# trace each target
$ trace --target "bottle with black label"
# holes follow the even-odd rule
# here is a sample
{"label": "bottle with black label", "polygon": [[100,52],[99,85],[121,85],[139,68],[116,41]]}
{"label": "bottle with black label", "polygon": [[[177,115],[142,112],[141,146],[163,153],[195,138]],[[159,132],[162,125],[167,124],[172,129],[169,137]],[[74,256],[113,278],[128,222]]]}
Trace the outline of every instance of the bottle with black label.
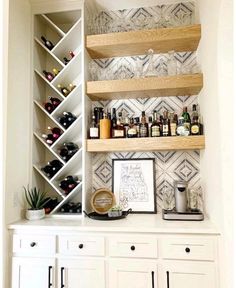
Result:
{"label": "bottle with black label", "polygon": [[127,131],[127,138],[137,138],[137,131],[136,127],[137,127],[134,123],[134,119],[132,118],[130,118],[130,122],[129,127]]}
{"label": "bottle with black label", "polygon": [[159,137],[161,136],[160,131],[160,126],[157,119],[157,112],[155,109],[153,112],[153,122],[151,126],[151,132],[150,137]]}
{"label": "bottle with black label", "polygon": [[147,125],[146,120],[145,111],[142,111],[141,121],[140,128],[140,132],[139,130],[140,134],[140,137],[148,137],[148,123]]}
{"label": "bottle with black label", "polygon": [[96,123],[96,119],[94,113],[92,116],[92,122],[89,132],[89,138],[92,139],[98,139],[99,137],[99,131],[98,127]]}
{"label": "bottle with black label", "polygon": [[192,119],[191,124],[191,135],[200,135],[200,127],[199,118],[197,110],[197,107],[194,103],[193,105]]}

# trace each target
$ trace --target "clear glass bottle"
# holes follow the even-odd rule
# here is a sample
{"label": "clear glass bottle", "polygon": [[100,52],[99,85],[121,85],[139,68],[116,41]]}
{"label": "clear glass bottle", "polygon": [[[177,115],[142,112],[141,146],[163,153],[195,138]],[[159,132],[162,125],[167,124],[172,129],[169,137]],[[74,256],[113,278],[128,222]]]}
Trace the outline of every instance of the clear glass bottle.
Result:
{"label": "clear glass bottle", "polygon": [[171,50],[173,51],[169,51],[168,54],[167,67],[168,75],[171,76],[177,75],[177,62],[174,55],[175,51]]}
{"label": "clear glass bottle", "polygon": [[191,135],[200,135],[200,129],[199,116],[197,111],[197,107],[196,104],[193,104],[193,111],[191,117],[192,115],[191,124]]}
{"label": "clear glass bottle", "polygon": [[177,130],[177,135],[182,136],[188,136],[189,134],[189,130],[186,129],[185,122],[184,118],[181,116],[180,118],[179,116],[177,129],[176,132]]}
{"label": "clear glass bottle", "polygon": [[170,134],[170,125],[168,117],[168,111],[164,111],[163,116],[163,127],[162,136],[169,136]]}

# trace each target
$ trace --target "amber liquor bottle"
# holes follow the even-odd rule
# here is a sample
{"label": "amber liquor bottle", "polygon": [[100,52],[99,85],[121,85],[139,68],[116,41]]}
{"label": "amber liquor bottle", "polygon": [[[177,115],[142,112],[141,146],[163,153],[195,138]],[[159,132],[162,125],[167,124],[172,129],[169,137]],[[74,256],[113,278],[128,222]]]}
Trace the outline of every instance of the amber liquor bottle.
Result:
{"label": "amber liquor bottle", "polygon": [[168,117],[168,111],[164,111],[163,116],[163,120],[162,135],[165,136],[170,136],[170,123]]}
{"label": "amber liquor bottle", "polygon": [[200,132],[201,128],[200,130],[199,116],[197,110],[197,108],[195,104],[193,104],[192,120],[191,123],[191,135],[195,136],[196,135],[200,135]]}
{"label": "amber liquor bottle", "polygon": [[153,112],[153,121],[151,127],[151,134],[148,136],[153,137],[159,137],[161,136],[160,131],[160,126],[158,122],[157,116],[157,112],[155,109]]}
{"label": "amber liquor bottle", "polygon": [[141,121],[140,128],[140,132],[139,130],[140,134],[140,137],[148,137],[148,123],[147,125],[146,120],[145,111],[142,111]]}
{"label": "amber liquor bottle", "polygon": [[125,136],[125,129],[123,124],[122,123],[122,114],[120,111],[118,114],[118,117],[115,128],[112,129],[112,137],[115,138],[124,138]]}

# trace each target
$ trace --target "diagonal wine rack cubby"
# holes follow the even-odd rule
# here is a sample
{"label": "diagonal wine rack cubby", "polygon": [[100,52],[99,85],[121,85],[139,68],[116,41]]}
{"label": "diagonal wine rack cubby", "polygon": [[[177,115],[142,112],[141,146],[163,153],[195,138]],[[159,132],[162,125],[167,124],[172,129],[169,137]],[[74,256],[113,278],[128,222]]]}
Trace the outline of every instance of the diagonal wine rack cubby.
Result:
{"label": "diagonal wine rack cubby", "polygon": [[[34,24],[34,46],[33,89],[33,126],[32,169],[32,185],[38,187],[42,190],[46,190],[52,198],[57,197],[58,201],[58,205],[51,210],[50,215],[61,215],[60,210],[63,205],[70,201],[82,203],[83,172],[83,108],[83,104],[82,53],[83,44],[81,10],[69,11],[35,15]],[[70,193],[67,193],[58,186],[62,180],[69,175],[77,176],[80,180]],[[42,169],[48,162],[53,160],[57,160],[61,162],[63,166],[57,173],[50,178],[46,175]],[[78,145],[78,150],[67,162],[60,154],[63,144],[69,142]],[[61,129],[61,135],[52,143],[47,143],[45,138],[41,135],[50,133],[48,127]],[[76,120],[68,127],[64,127],[64,122],[60,120],[64,112],[69,112],[76,116]],[[51,102],[49,97],[56,98],[61,101],[59,105],[47,111],[45,104]],[[53,43],[53,47],[47,47],[42,39],[42,36]],[[45,78],[44,70],[53,74],[53,79]],[[59,86],[68,88],[70,93],[65,95]],[[56,75],[54,69],[58,71]],[[76,216],[81,215],[77,213]]]}

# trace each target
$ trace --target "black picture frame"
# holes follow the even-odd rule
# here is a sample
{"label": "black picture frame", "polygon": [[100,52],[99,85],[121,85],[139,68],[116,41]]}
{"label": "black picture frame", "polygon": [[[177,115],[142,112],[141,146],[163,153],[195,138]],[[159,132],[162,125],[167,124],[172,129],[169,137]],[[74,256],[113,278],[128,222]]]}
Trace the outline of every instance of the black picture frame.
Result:
{"label": "black picture frame", "polygon": [[153,201],[149,202],[152,203],[152,207],[150,207],[150,210],[148,209],[145,210],[135,209],[135,205],[130,202],[130,203],[127,208],[127,209],[131,208],[132,210],[131,214],[132,213],[137,214],[155,214],[157,213],[156,194],[155,175],[155,158],[133,158],[131,159],[112,159],[112,190],[116,197],[118,204],[120,201],[120,196],[119,192],[115,191],[116,189],[115,181],[117,181],[115,173],[116,173],[115,169],[116,169],[115,165],[119,162],[130,162],[134,161],[138,162],[145,161],[151,161],[150,166],[152,170],[152,175],[150,175],[151,179],[152,184],[153,183],[152,187],[153,191],[149,191],[150,196],[152,194]]}

